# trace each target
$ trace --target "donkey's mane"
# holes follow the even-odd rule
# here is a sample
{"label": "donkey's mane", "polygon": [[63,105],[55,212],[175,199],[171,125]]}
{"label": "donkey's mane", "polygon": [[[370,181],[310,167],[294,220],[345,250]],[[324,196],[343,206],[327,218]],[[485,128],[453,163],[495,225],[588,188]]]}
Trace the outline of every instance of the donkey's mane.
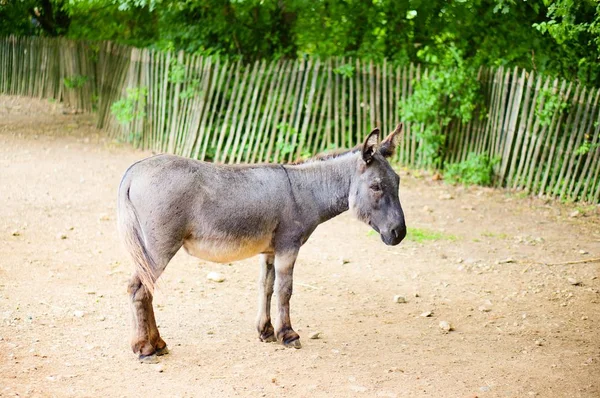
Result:
{"label": "donkey's mane", "polygon": [[304,160],[297,160],[289,164],[293,165],[299,165],[304,164],[324,161],[333,159],[338,158],[347,154],[354,153],[360,150],[361,145],[358,145],[353,148],[349,149],[335,149],[330,151],[326,151],[318,154],[308,159]]}

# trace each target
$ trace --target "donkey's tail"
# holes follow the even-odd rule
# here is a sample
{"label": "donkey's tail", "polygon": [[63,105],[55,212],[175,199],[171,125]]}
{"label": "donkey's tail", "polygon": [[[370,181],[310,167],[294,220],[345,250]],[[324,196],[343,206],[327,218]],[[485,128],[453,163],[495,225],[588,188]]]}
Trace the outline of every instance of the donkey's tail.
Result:
{"label": "donkey's tail", "polygon": [[131,184],[127,177],[127,171],[119,188],[117,211],[118,219],[118,229],[126,249],[132,257],[137,275],[150,293],[153,293],[156,280],[156,263],[148,252],[144,242],[145,241],[137,213],[130,199],[129,193]]}

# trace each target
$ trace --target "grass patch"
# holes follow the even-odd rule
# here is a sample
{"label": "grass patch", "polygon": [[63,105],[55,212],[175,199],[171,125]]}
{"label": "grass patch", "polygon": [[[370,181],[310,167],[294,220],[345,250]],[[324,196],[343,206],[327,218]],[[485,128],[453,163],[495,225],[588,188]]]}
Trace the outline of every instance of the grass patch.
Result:
{"label": "grass patch", "polygon": [[[407,235],[405,239],[407,241],[413,241],[419,243],[427,241],[432,241],[445,240],[454,241],[458,239],[456,236],[422,228],[413,228],[409,227],[407,230]],[[372,229],[367,232],[367,236],[375,236],[380,235]]]}
{"label": "grass patch", "polygon": [[426,229],[422,228],[408,228],[407,233],[406,239],[412,241],[420,243],[426,241],[448,240],[453,241],[457,240],[456,236]]}
{"label": "grass patch", "polygon": [[502,233],[496,233],[488,231],[486,231],[481,233],[481,235],[484,237],[502,239],[508,239],[510,236],[508,234]]}

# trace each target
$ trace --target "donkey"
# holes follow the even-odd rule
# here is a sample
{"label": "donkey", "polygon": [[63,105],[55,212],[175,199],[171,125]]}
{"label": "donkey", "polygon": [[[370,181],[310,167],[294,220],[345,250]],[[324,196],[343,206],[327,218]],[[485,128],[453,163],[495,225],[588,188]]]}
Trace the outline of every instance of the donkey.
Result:
{"label": "donkey", "polygon": [[[121,236],[134,262],[135,270],[128,286],[133,316],[134,331],[131,346],[142,362],[168,352],[165,341],[159,336],[152,305],[155,283],[177,251],[183,246],[189,254],[212,262],[229,262],[260,255],[259,308],[256,324],[260,341],[266,342],[278,341],[288,347],[301,348],[299,336],[291,327],[289,303],[292,293],[293,268],[300,248],[318,225],[349,209],[360,219],[377,231],[386,245],[398,245],[406,235],[404,215],[398,196],[399,178],[386,159],[393,155],[403,124],[399,126],[379,144],[379,129],[374,129],[362,144],[348,151],[320,156],[306,162],[289,165],[268,164],[256,165],[224,165],[207,163],[171,155],[159,155],[142,160],[130,166],[123,176],[118,193],[118,224]],[[270,313],[271,299],[274,290],[277,294],[278,322],[273,326]]]}

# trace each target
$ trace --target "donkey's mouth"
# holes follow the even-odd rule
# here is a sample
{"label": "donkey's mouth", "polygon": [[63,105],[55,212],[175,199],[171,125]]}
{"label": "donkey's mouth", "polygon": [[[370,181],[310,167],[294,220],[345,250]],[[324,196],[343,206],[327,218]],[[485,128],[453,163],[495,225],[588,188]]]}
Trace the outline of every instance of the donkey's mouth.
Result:
{"label": "donkey's mouth", "polygon": [[373,224],[373,223],[369,221],[369,225],[378,233],[381,234],[379,228]]}

